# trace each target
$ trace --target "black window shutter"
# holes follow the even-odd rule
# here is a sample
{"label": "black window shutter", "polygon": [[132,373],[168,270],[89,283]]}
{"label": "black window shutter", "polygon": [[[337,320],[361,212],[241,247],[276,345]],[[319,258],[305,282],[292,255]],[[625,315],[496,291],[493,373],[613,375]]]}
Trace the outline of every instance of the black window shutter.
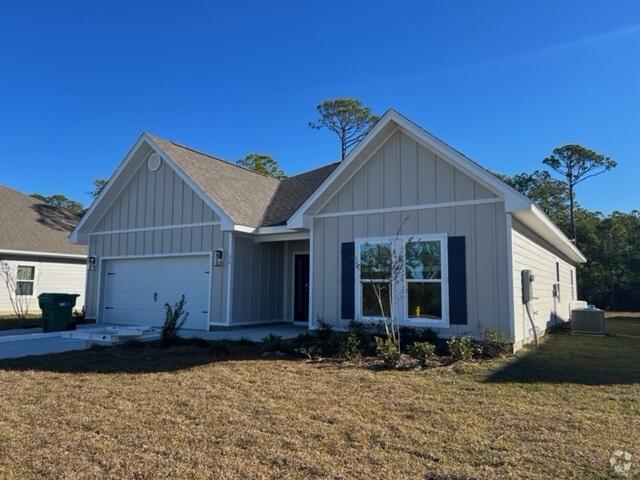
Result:
{"label": "black window shutter", "polygon": [[355,303],[354,299],[355,289],[355,242],[346,242],[341,244],[341,315],[342,319],[355,319]]}
{"label": "black window shutter", "polygon": [[449,323],[453,325],[467,325],[467,306],[466,283],[466,267],[465,236],[457,236],[455,237],[448,237],[448,252],[449,294]]}

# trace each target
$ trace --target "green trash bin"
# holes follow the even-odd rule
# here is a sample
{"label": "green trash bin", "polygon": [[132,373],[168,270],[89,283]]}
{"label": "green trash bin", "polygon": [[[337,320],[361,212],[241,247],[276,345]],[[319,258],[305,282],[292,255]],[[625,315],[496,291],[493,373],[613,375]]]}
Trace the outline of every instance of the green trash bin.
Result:
{"label": "green trash bin", "polygon": [[43,293],[38,296],[39,305],[42,311],[43,319],[43,332],[52,332],[70,330],[75,330],[75,323],[73,319],[73,309],[75,305],[78,294],[52,293]]}

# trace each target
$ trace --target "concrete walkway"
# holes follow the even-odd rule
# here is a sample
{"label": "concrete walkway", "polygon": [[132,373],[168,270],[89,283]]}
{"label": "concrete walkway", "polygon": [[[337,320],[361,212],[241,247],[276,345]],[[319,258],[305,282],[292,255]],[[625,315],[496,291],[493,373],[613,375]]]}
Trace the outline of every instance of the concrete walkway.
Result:
{"label": "concrete walkway", "polygon": [[[32,355],[42,355],[77,350],[84,350],[96,343],[85,340],[62,338],[62,332],[42,334],[40,329],[0,331],[0,359],[15,358]],[[300,334],[308,331],[306,326],[287,323],[227,328],[221,328],[208,332],[183,329],[179,331],[179,335],[184,338],[198,337],[208,340],[239,340],[244,339],[254,341],[260,341],[269,334],[278,335],[286,339],[295,337]],[[89,330],[107,326],[91,324],[77,327]],[[157,334],[149,339],[159,338]]]}

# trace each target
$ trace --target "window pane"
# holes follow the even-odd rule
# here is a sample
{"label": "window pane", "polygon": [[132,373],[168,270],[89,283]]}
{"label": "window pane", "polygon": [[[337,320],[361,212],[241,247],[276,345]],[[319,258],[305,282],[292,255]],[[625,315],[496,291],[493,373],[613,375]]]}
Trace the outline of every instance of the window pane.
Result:
{"label": "window pane", "polygon": [[33,294],[33,282],[17,282],[16,285],[16,295],[29,295],[29,296]]}
{"label": "window pane", "polygon": [[419,318],[438,319],[442,318],[441,295],[441,283],[428,283],[408,282],[408,317]]}
{"label": "window pane", "polygon": [[365,243],[360,246],[360,274],[362,279],[389,279],[391,266],[391,247],[390,243]]}
{"label": "window pane", "polygon": [[405,247],[406,279],[441,279],[441,256],[440,241],[417,241],[415,242],[407,242]]}
{"label": "window pane", "polygon": [[18,266],[17,269],[17,280],[34,280],[35,267],[31,266]]}
{"label": "window pane", "polygon": [[[362,283],[362,315],[366,317],[390,317],[390,284],[381,282],[373,282],[371,283]],[[384,310],[385,311],[381,311],[381,303]]]}

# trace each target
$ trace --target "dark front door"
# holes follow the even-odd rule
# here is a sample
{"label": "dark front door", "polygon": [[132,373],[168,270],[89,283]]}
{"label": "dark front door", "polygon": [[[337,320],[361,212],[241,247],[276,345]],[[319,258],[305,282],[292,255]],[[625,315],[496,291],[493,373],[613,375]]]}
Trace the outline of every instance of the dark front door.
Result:
{"label": "dark front door", "polygon": [[293,315],[294,321],[308,322],[309,296],[309,254],[299,254],[294,256],[294,310]]}

